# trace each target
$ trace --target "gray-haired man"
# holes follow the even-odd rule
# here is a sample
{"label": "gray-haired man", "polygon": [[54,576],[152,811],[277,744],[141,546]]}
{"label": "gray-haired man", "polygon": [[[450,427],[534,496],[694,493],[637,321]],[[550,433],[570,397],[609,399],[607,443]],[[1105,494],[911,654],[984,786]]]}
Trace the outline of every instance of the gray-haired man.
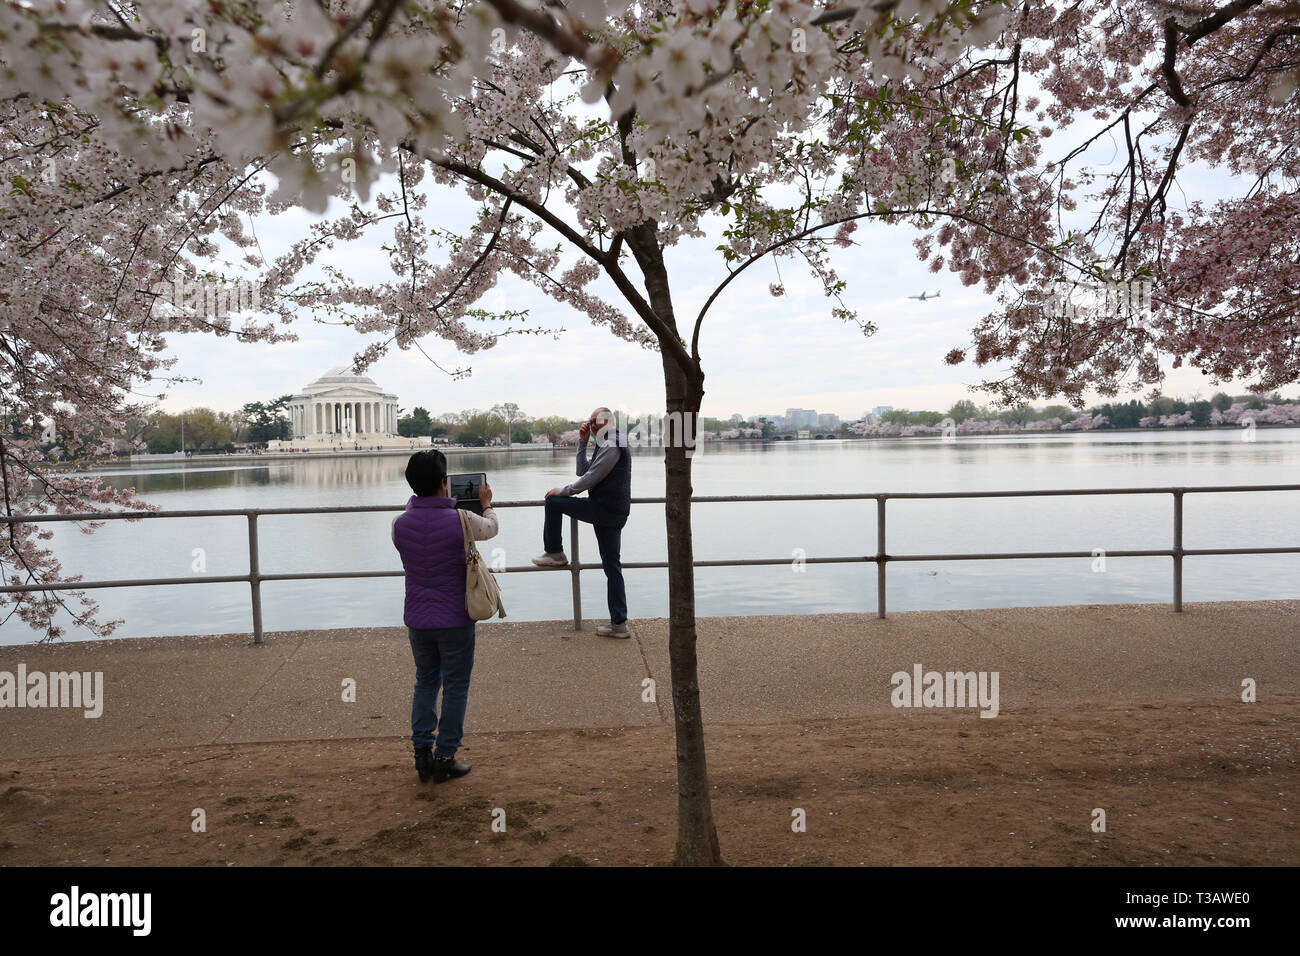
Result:
{"label": "gray-haired man", "polygon": [[[577,480],[561,488],[553,488],[546,493],[544,533],[544,554],[532,561],[540,567],[565,567],[568,563],[562,544],[562,517],[569,515],[593,525],[606,578],[610,623],[596,628],[599,635],[617,638],[629,638],[625,587],[621,564],[621,533],[630,512],[631,452],[621,440],[609,408],[599,407],[580,428],[576,464]],[[596,445],[595,454],[588,460],[587,452],[589,439]],[[587,499],[572,497],[582,491],[587,491]]]}

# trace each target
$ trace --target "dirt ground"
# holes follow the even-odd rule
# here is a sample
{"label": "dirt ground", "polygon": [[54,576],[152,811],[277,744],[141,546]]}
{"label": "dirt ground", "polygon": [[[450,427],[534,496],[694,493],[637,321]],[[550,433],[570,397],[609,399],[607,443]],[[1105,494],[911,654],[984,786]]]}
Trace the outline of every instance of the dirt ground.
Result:
{"label": "dirt ground", "polygon": [[[736,865],[1170,865],[1300,864],[1300,697],[1253,704],[1170,700],[1069,709],[1005,710],[994,720],[970,712],[910,711],[802,723],[716,724],[707,729],[714,810],[725,860]],[[467,736],[461,757],[475,765],[469,777],[439,785],[417,782],[407,740],[392,737],[198,747],[48,759],[6,760],[0,767],[0,865],[659,865],[670,861],[676,825],[672,729],[656,727],[492,733]],[[1106,810],[1106,832],[1093,832],[1094,807]],[[795,809],[806,813],[806,832],[794,832]],[[206,832],[193,830],[197,809],[204,811]],[[504,810],[505,833],[492,828]]]}

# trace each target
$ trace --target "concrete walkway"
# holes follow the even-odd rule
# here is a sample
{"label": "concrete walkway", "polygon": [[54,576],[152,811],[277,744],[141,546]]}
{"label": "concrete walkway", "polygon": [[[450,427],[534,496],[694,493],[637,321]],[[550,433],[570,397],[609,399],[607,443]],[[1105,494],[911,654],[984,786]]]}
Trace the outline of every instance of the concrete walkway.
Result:
{"label": "concrete walkway", "polygon": [[[698,624],[701,689],[706,721],[735,722],[850,716],[890,708],[891,674],[922,664],[925,670],[998,671],[1001,711],[1087,702],[1187,698],[1239,700],[1243,678],[1254,678],[1261,699],[1300,694],[1300,601],[1190,604],[1181,615],[1160,604],[898,613],[883,621],[861,614],[706,618]],[[278,632],[256,647],[247,634],[0,647],[0,672],[94,671],[104,674],[104,714],[93,720],[72,709],[0,709],[0,759],[237,742],[407,735],[414,672],[404,627]],[[582,633],[563,622],[481,623],[466,731],[628,726],[672,722],[667,621],[633,621],[634,640],[597,638],[592,621]],[[342,700],[346,680],[355,681],[356,703]],[[655,702],[644,701],[646,678],[654,680]]]}

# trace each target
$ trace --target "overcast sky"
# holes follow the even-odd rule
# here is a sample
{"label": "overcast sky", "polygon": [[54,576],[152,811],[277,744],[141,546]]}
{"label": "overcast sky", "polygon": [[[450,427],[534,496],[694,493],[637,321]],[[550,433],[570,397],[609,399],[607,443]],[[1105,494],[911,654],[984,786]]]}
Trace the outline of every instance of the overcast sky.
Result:
{"label": "overcast sky", "polygon": [[[816,280],[792,259],[780,263],[787,296],[774,299],[767,289],[778,277],[770,258],[752,267],[716,300],[702,329],[701,351],[706,377],[703,414],[718,417],[781,414],[789,407],[811,408],[853,420],[878,405],[944,411],[962,397],[988,404],[988,396],[967,389],[996,370],[943,364],[947,350],[968,345],[970,328],[997,304],[977,287],[965,287],[953,272],[932,273],[915,258],[913,228],[862,222],[853,248],[833,250],[835,267],[849,284],[844,300],[880,328],[870,337],[834,318]],[[530,309],[529,326],[564,330],[560,337],[523,335],[505,338],[496,348],[468,357],[442,339],[426,338],[423,348],[445,368],[472,367],[472,376],[455,381],[416,350],[395,350],[368,372],[408,410],[423,405],[433,414],[514,402],[530,417],[557,414],[577,420],[599,405],[634,413],[663,410],[662,370],[658,354],[625,342],[510,275],[480,304]],[[335,366],[346,365],[369,340],[348,327],[321,324],[306,316],[293,324],[299,341],[265,345],[209,336],[172,336],[168,354],[179,359],[171,373],[202,380],[170,387],[162,406],[172,412],[202,405],[223,411],[296,391]],[[687,336],[699,307],[725,275],[714,228],[709,239],[687,241],[667,251],[674,304]],[[324,258],[361,282],[391,278],[381,243],[392,236],[390,220],[362,240],[343,245]],[[311,215],[299,210],[257,220],[256,231],[265,255],[272,259],[302,235]],[[1170,370],[1163,392],[1175,397],[1209,396],[1220,389],[1194,369]],[[451,227],[467,221],[468,200],[455,201],[444,186],[437,189],[439,216],[428,214],[426,222]],[[1183,174],[1189,189],[1207,184],[1194,170]],[[907,298],[924,291],[942,295],[925,303]],[[1245,383],[1234,383],[1225,390],[1243,393]]]}

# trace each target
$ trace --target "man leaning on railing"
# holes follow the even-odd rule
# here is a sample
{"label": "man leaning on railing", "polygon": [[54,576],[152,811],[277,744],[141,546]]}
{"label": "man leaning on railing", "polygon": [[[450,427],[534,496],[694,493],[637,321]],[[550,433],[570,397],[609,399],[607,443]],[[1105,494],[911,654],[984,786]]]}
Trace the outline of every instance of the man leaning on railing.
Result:
{"label": "man leaning on railing", "polygon": [[[568,515],[593,525],[607,582],[607,600],[611,623],[597,627],[597,634],[614,638],[628,638],[626,593],[621,561],[621,533],[630,513],[631,485],[631,454],[612,420],[613,416],[608,408],[600,407],[580,429],[576,461],[578,480],[560,488],[553,488],[546,492],[544,528],[544,554],[532,560],[539,567],[564,567],[568,565],[562,542],[562,517]],[[598,449],[589,462],[587,455],[589,437]],[[587,492],[587,499],[571,497],[583,491]]]}

